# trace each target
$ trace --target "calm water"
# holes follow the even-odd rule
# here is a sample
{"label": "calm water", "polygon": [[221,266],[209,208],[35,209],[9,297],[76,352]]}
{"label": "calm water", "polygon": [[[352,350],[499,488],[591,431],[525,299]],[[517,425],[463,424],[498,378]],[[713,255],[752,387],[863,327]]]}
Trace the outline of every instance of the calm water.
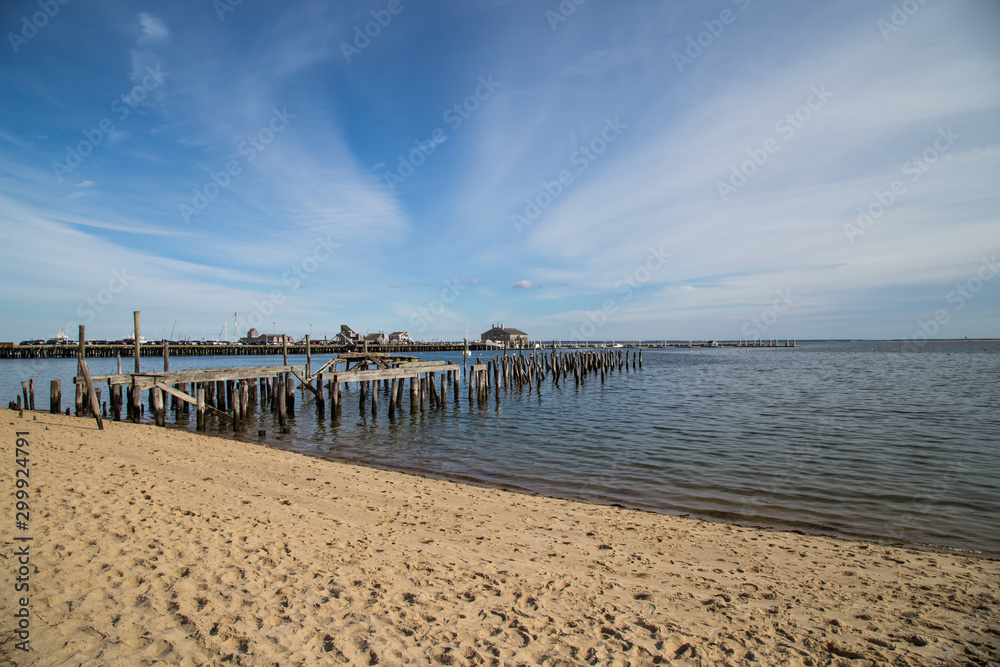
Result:
{"label": "calm water", "polygon": [[[737,520],[848,535],[894,539],[1000,554],[1000,342],[929,343],[910,351],[898,343],[807,343],[799,349],[736,349],[644,350],[644,369],[559,388],[546,379],[541,394],[502,390],[485,405],[470,407],[463,383],[460,402],[413,416],[406,407],[394,421],[387,418],[387,396],[382,395],[377,417],[359,415],[357,386],[345,391],[342,418],[335,426],[299,394],[290,434],[281,437],[270,412],[263,413],[240,438],[258,442],[257,429],[267,430],[267,444],[315,455],[565,497],[673,513]],[[0,361],[0,398],[4,406],[20,389],[20,379],[35,378],[38,407],[48,404],[48,379],[63,379],[64,408],[72,403],[73,360]],[[280,357],[172,358],[171,370],[212,366],[281,364]],[[91,359],[93,374],[111,373],[115,360]],[[143,370],[163,368],[159,358],[142,358]],[[423,358],[462,360],[459,354],[425,354]],[[289,362],[303,365],[305,357],[292,357]],[[314,368],[329,357],[316,357]]]}

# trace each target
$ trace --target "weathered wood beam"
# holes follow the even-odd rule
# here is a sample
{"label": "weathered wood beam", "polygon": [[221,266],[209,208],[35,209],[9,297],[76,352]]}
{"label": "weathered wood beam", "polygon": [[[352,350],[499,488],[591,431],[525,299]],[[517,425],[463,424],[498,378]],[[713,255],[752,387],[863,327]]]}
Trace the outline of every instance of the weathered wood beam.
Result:
{"label": "weathered wood beam", "polygon": [[150,387],[164,391],[182,401],[195,405],[198,410],[203,408],[212,412],[222,417],[232,420],[232,416],[209,405],[204,405],[204,396],[202,391],[202,401],[201,403],[196,399],[192,397],[188,394],[180,391],[166,384],[160,382],[156,382]]}

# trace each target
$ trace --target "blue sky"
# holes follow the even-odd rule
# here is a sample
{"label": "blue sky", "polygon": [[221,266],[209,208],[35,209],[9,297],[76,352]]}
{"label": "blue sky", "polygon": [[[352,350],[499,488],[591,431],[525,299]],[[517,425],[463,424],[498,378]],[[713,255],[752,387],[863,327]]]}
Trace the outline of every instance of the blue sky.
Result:
{"label": "blue sky", "polygon": [[295,334],[333,335],[344,322],[363,332],[407,330],[424,340],[474,338],[497,320],[540,339],[884,338],[1000,336],[1000,39],[1000,4],[990,0],[805,3],[746,0],[702,2],[386,1],[348,3],[208,0],[165,2],[4,2],[0,73],[0,341],[49,336],[84,322],[90,338],[120,338],[130,330],[132,310],[141,310],[145,336],[209,338],[235,326]]}

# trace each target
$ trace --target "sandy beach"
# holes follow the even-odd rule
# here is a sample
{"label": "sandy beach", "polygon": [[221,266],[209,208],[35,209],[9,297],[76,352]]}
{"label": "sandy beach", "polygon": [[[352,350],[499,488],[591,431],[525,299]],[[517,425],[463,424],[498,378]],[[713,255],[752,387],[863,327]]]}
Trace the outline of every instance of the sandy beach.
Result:
{"label": "sandy beach", "polygon": [[[443,664],[448,665],[987,664],[1000,662],[1000,562],[990,559],[728,525],[513,493],[320,460],[289,452],[171,429],[109,422],[101,433],[92,420],[0,409],[6,515],[3,528],[1,662],[6,665],[196,665]],[[30,653],[16,649],[16,592],[18,535],[31,535]],[[30,528],[19,532],[15,528],[15,431],[30,433]]]}

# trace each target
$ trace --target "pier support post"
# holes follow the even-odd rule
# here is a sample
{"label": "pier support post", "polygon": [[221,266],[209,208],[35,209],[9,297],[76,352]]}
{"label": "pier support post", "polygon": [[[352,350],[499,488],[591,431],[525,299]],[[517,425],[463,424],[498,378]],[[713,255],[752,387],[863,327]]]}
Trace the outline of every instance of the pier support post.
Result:
{"label": "pier support post", "polygon": [[335,373],[331,382],[330,388],[331,410],[331,419],[335,421],[337,420],[340,404],[340,383],[338,379],[338,375]]}
{"label": "pier support post", "polygon": [[134,311],[134,371],[137,375],[140,371],[140,354],[141,350],[140,345],[140,311]]}
{"label": "pier support post", "polygon": [[206,426],[205,421],[205,387],[204,383],[197,383],[197,390],[196,423],[196,430],[205,430]]}
{"label": "pier support post", "polygon": [[61,380],[57,380],[50,381],[50,414],[57,414],[61,413]]}
{"label": "pier support post", "polygon": [[165,426],[165,409],[162,391],[155,387],[150,389],[150,394],[151,408],[154,414],[155,422],[157,426]]}
{"label": "pier support post", "polygon": [[395,419],[396,399],[398,387],[397,388],[398,379],[393,377],[390,389],[389,398],[388,415],[390,419]]}
{"label": "pier support post", "polygon": [[286,414],[286,400],[285,379],[284,374],[279,374],[277,377],[276,389],[277,387],[277,408],[280,428],[284,429],[287,421]]}

